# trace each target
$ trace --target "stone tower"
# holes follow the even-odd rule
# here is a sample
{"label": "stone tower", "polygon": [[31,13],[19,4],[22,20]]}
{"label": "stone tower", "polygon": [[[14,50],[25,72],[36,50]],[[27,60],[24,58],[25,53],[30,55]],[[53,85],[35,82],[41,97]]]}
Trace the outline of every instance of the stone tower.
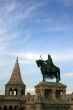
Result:
{"label": "stone tower", "polygon": [[13,70],[11,77],[9,81],[5,86],[5,95],[16,95],[20,96],[21,95],[25,95],[25,89],[26,87],[22,80],[20,70],[18,59],[18,57],[17,57]]}

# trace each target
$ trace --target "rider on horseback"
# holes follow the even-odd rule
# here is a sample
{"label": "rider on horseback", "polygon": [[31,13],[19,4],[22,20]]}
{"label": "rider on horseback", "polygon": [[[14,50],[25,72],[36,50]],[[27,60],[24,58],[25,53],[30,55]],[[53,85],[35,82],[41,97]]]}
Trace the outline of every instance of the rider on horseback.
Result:
{"label": "rider on horseback", "polygon": [[[48,59],[45,61],[43,62],[45,63],[47,72],[50,72],[51,72],[51,68],[55,66],[54,65],[52,59],[50,55],[48,55]],[[48,71],[48,70],[49,70],[50,71]]]}
{"label": "rider on horseback", "polygon": [[48,55],[48,59],[44,61],[40,55],[41,60],[36,60],[37,66],[40,67],[42,75],[43,75],[43,81],[47,79],[45,78],[49,78],[53,79],[55,77],[56,78],[56,82],[59,82],[60,80],[60,69],[56,66],[54,65],[52,59],[50,55]]}
{"label": "rider on horseback", "polygon": [[48,55],[48,59],[45,61],[43,62],[46,64],[50,66],[50,67],[53,66],[54,66],[52,59],[50,55]]}

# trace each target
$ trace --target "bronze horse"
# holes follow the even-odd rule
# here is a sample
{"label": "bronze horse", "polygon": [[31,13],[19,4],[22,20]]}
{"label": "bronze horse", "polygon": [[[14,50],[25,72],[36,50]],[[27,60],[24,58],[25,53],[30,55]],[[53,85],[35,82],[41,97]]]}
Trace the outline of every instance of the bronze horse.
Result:
{"label": "bronze horse", "polygon": [[43,75],[43,81],[47,80],[45,79],[47,78],[51,79],[56,78],[56,82],[59,82],[60,80],[60,69],[57,67],[53,65],[52,67],[52,65],[50,66],[46,64],[43,60],[36,60],[37,66],[40,67],[42,75]]}

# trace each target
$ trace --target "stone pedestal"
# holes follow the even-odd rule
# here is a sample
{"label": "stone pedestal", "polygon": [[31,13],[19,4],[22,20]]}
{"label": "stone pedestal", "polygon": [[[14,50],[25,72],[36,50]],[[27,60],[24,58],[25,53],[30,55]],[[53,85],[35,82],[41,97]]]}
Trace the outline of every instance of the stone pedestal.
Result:
{"label": "stone pedestal", "polygon": [[40,107],[38,106],[40,102],[40,105],[41,108],[37,110],[44,110],[48,109],[55,110],[59,109],[64,110],[64,109],[68,110],[69,106],[68,108],[68,104],[65,97],[66,93],[66,85],[65,85],[61,83],[53,82],[52,82],[45,81],[41,82],[35,86],[36,98],[36,103],[38,103],[37,108]]}
{"label": "stone pedestal", "polygon": [[65,96],[66,89],[66,85],[62,84],[63,83],[51,82],[50,82],[45,81],[41,82],[35,86],[36,90],[36,95],[37,95],[41,94],[40,95],[43,100],[51,101],[49,100],[54,101],[58,101],[56,100],[60,101],[64,101],[63,100],[65,101]]}

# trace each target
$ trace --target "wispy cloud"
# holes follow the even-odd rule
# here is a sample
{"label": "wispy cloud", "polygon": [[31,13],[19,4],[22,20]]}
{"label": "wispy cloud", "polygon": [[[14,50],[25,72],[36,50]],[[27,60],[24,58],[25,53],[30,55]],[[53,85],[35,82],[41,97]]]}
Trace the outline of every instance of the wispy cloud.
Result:
{"label": "wispy cloud", "polygon": [[69,30],[69,28],[62,26],[55,26],[57,27],[53,27],[51,28],[50,26],[49,31],[50,32],[64,32]]}
{"label": "wispy cloud", "polygon": [[[51,53],[37,53],[28,51],[28,52],[21,51],[19,52],[10,52],[6,53],[7,55],[16,57],[17,56],[22,60],[19,62],[24,63],[29,63],[31,64],[35,62],[33,61],[40,59],[40,55],[41,55],[43,60],[46,60],[48,55],[49,54]],[[54,52],[56,53],[52,52],[51,55],[52,59],[54,59],[56,61],[62,61],[60,62],[65,61],[72,61],[73,59],[73,55],[72,51],[63,51],[65,52],[60,53],[62,52]],[[32,63],[30,63],[30,62],[31,62]]]}
{"label": "wispy cloud", "polygon": [[5,88],[2,84],[2,86],[0,86],[0,95],[4,95],[5,93]]}
{"label": "wispy cloud", "polygon": [[6,62],[0,59],[0,66],[8,65],[6,64],[8,63],[4,63]]}
{"label": "wispy cloud", "polygon": [[27,39],[30,39],[31,36],[30,36],[29,32],[25,31],[25,32],[20,33],[22,32],[20,32],[21,30],[22,29],[18,30],[19,25],[20,27],[20,22],[26,23],[25,22],[25,20],[29,19],[30,20],[32,18],[33,14],[37,14],[35,12],[36,9],[37,11],[39,7],[43,5],[43,2],[39,1],[40,0],[34,1],[32,0],[28,1],[22,0],[24,1],[10,0],[7,1],[3,0],[5,1],[1,2],[0,9],[0,17],[1,15],[0,20],[0,43],[2,43],[1,47],[1,49],[4,44],[6,48],[7,46],[7,44],[11,42],[10,41],[14,40],[15,39],[17,38],[15,37],[22,36],[22,33],[23,33],[24,37],[23,41],[25,42],[29,40]]}
{"label": "wispy cloud", "polygon": [[31,32],[30,31],[21,32],[23,33],[23,42],[25,42],[29,41],[29,40],[32,36],[31,37]]}
{"label": "wispy cloud", "polygon": [[1,37],[0,38],[0,42],[4,42],[9,41],[16,38],[17,36],[15,34],[9,35],[6,34],[6,37],[5,35]]}
{"label": "wispy cloud", "polygon": [[73,52],[69,50],[65,51],[67,50],[63,51],[61,52],[63,53],[58,52],[54,54],[52,55],[54,55],[53,58],[60,61],[66,61],[73,60]]}
{"label": "wispy cloud", "polygon": [[53,21],[53,20],[48,18],[44,19],[38,18],[40,19],[37,19],[34,21],[31,22],[42,23],[49,23]]}
{"label": "wispy cloud", "polygon": [[66,73],[62,76],[68,78],[72,78],[73,76],[73,72],[69,73]]}
{"label": "wispy cloud", "polygon": [[66,6],[68,6],[73,5],[73,0],[62,0]]}
{"label": "wispy cloud", "polygon": [[67,89],[66,94],[71,94],[73,91],[72,90],[68,90]]}
{"label": "wispy cloud", "polygon": [[70,6],[73,5],[73,0],[58,0],[58,2],[62,3],[66,6]]}
{"label": "wispy cloud", "polygon": [[2,18],[4,19],[5,17],[5,21],[9,21],[7,22],[11,21],[12,22],[17,21],[17,22],[21,20],[23,20],[27,18],[29,18],[30,19],[32,15],[33,12],[43,4],[43,2],[30,0],[31,1],[24,1],[24,0],[20,2],[15,1],[17,0],[14,1],[10,0],[12,1],[5,2],[5,5],[4,3],[2,8],[1,6],[1,11],[0,11],[3,16]]}
{"label": "wispy cloud", "polygon": [[2,46],[0,49],[0,54],[5,51],[5,46]]}
{"label": "wispy cloud", "polygon": [[29,87],[26,89],[26,93],[29,93],[34,95],[35,93],[35,88],[33,87]]}
{"label": "wispy cloud", "polygon": [[21,58],[25,58],[30,60],[34,60],[40,57],[39,54],[31,52],[18,52],[14,53],[16,52],[12,53],[12,52],[6,54],[14,56],[19,56]]}

